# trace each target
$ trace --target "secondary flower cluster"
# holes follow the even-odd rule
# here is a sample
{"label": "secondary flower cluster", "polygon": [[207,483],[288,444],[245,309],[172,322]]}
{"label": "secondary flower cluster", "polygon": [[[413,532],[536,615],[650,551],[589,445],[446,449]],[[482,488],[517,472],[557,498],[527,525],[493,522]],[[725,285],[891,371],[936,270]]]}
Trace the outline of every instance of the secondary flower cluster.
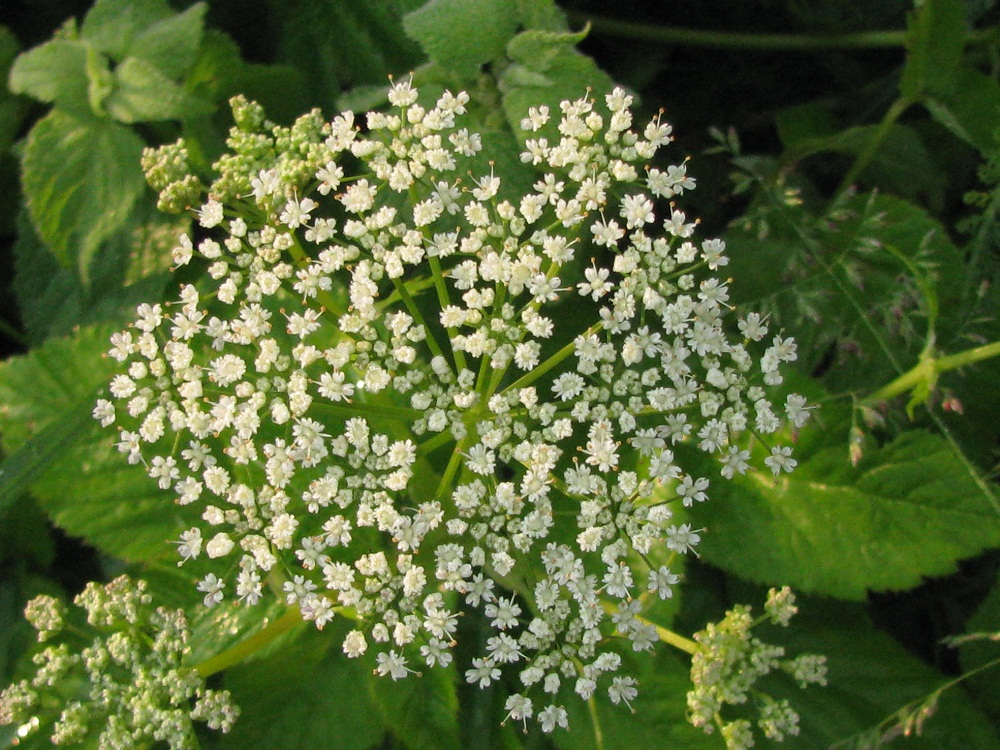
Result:
{"label": "secondary flower cluster", "polygon": [[[227,733],[239,714],[227,691],[210,690],[194,669],[182,665],[190,635],[183,611],[152,607],[145,583],[121,577],[104,586],[90,584],[74,601],[86,614],[88,640],[71,649],[81,630],[67,622],[67,607],[54,597],[40,596],[28,603],[25,613],[42,643],[63,635],[66,642],[48,646],[33,657],[37,670],[35,676],[10,685],[0,695],[0,725],[18,725],[18,736],[28,736],[48,724],[53,745],[70,745],[96,739],[96,746],[110,750],[138,747],[142,742],[165,741],[172,750],[192,750],[199,747],[192,722],[200,721]],[[66,689],[79,691],[68,699]]]}
{"label": "secondary flower cluster", "polygon": [[691,675],[694,688],[687,696],[690,723],[711,734],[718,727],[728,750],[747,750],[755,745],[751,722],[744,718],[726,721],[721,714],[724,707],[745,704],[753,696],[759,707],[758,728],[769,740],[782,741],[786,736],[799,734],[799,717],[787,700],[775,700],[755,687],[758,680],[777,669],[786,672],[803,688],[811,684],[826,684],[825,656],[805,654],[792,659],[785,658],[785,648],[766,643],[752,635],[752,628],[765,620],[784,627],[797,611],[791,591],[785,588],[769,590],[763,618],[755,620],[748,605],[740,605],[729,611],[720,623],[713,623],[694,636],[699,648],[693,653]]}
{"label": "secondary flower cluster", "polygon": [[[320,629],[340,612],[358,623],[342,643],[350,657],[374,650],[378,672],[398,680],[417,667],[449,664],[461,609],[479,609],[491,632],[465,674],[469,682],[487,687],[509,669],[522,685],[506,705],[512,719],[536,718],[546,732],[567,724],[566,692],[587,699],[601,688],[617,703],[635,694],[634,678],[620,673],[615,641],[645,651],[658,639],[656,629],[641,617],[648,599],[672,597],[678,557],[693,551],[701,535],[676,512],[708,497],[709,478],[685,469],[677,453],[684,444],[712,456],[725,479],[749,470],[754,441],[775,475],[796,465],[780,431],[803,424],[809,411],[802,396],[773,397],[783,363],[796,359],[795,345],[753,314],[738,318],[730,307],[724,242],[695,239],[696,224],[670,201],[695,185],[683,163],[659,169],[650,160],[671,138],[671,127],[658,118],[634,131],[630,96],[618,88],[598,103],[588,97],[526,112],[523,163],[537,172],[532,185],[520,191],[502,181],[480,135],[466,127],[470,96],[445,92],[432,104],[404,80],[390,89],[391,111],[324,119],[314,111],[287,128],[268,123],[258,105],[234,99],[235,126],[197,215],[201,230],[174,249],[175,264],[203,264],[205,279],[183,287],[175,304],[140,306],[134,326],[114,336],[110,354],[123,365],[94,416],[120,432],[119,449],[185,506],[200,507],[201,522],[179,534],[180,559],[217,558],[218,568],[197,583],[208,607],[230,596],[253,606],[270,583]],[[165,207],[180,208],[200,183],[187,172],[187,154],[180,143],[145,155],[145,168]]]}

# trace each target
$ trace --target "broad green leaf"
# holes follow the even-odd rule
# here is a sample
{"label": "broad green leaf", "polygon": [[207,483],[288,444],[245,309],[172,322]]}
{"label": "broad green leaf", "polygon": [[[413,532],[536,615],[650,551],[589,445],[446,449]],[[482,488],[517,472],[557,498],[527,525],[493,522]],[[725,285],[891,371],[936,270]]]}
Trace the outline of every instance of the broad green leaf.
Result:
{"label": "broad green leaf", "polygon": [[900,94],[910,102],[921,101],[927,94],[948,92],[954,75],[960,64],[966,29],[966,3],[962,0],[925,0],[911,13],[908,24],[907,43],[907,58],[900,83]]}
{"label": "broad green leaf", "polygon": [[1000,509],[983,494],[949,444],[939,436],[924,431],[906,431],[886,446],[868,450],[857,467],[852,467],[848,453],[846,429],[839,427],[831,407],[800,435],[795,472],[777,477],[759,471],[730,482],[716,481],[709,501],[691,511],[696,523],[706,529],[699,550],[705,560],[745,579],[860,601],[868,591],[900,590],[920,584],[922,577],[953,573],[956,562],[1000,543]]}
{"label": "broad green leaf", "polygon": [[[270,657],[231,669],[225,673],[224,683],[243,712],[230,734],[221,737],[218,746],[221,750],[235,750],[255,746],[278,750],[366,750],[378,745],[384,734],[378,712],[364,688],[368,676],[362,662],[344,657],[338,645],[344,629],[334,622],[322,634],[310,625],[296,641]],[[415,714],[411,719],[418,722],[427,718]]]}
{"label": "broad green leaf", "polygon": [[430,59],[459,78],[470,79],[478,74],[480,66],[502,55],[509,40],[513,37],[518,25],[518,19],[515,6],[506,0],[432,0],[423,7],[406,15],[402,23],[408,35],[419,42]]}
{"label": "broad green leaf", "polygon": [[139,57],[129,57],[114,70],[114,88],[104,103],[109,115],[116,120],[128,124],[147,121],[197,119],[210,115],[215,108],[212,103],[192,96],[158,69],[153,63]]}
{"label": "broad green leaf", "polygon": [[160,299],[168,276],[170,252],[186,222],[179,224],[144,203],[142,211],[133,211],[129,224],[101,246],[91,265],[91,284],[85,288],[74,270],[63,267],[36,234],[25,210],[17,219],[17,241],[14,247],[14,276],[12,285],[29,342],[36,345],[49,336],[69,334],[75,327],[104,320],[120,319],[122,310],[133,309],[141,302]]}
{"label": "broad green leaf", "polygon": [[55,39],[25,52],[17,57],[11,69],[9,79],[10,90],[16,94],[24,94],[47,103],[52,103],[69,113],[85,117],[94,115],[88,94],[89,88],[88,63],[88,45],[83,41],[63,39]]}
{"label": "broad green leaf", "polygon": [[23,190],[32,219],[40,235],[63,265],[76,268],[85,283],[89,283],[91,262],[101,243],[124,225],[135,202],[144,190],[144,180],[139,164],[144,142],[131,130],[107,120],[82,120],[55,109],[35,125],[28,137],[23,160]]}
{"label": "broad green leaf", "polygon": [[[95,420],[34,483],[31,489],[55,523],[70,534],[81,537],[108,554],[130,561],[172,556],[169,541],[194,522],[197,513],[176,505],[171,494],[157,489],[155,482],[147,477],[141,467],[130,466],[112,445],[115,439],[113,428],[102,428]],[[102,355],[108,349],[108,337],[118,327],[105,325],[80,329],[72,338],[49,340],[29,354],[8,359],[0,365],[0,434],[5,452],[12,455],[36,433],[73,410],[89,396],[95,396],[117,369],[117,362]]]}
{"label": "broad green leaf", "polygon": [[83,21],[80,32],[81,37],[95,46],[99,51],[117,61],[124,60],[129,54],[137,38],[148,28],[173,16],[173,11],[165,0],[96,0]]}
{"label": "broad green leaf", "polygon": [[128,51],[128,58],[144,60],[153,66],[165,77],[177,80],[189,69],[196,59],[203,34],[204,18],[207,8],[205,2],[198,2],[181,13],[162,19],[148,26],[136,35]]}
{"label": "broad green leaf", "polygon": [[459,738],[459,722],[454,670],[437,667],[424,670],[421,674],[409,675],[404,679],[395,681],[390,678],[369,674],[367,678],[373,701],[378,708],[383,722],[404,746],[413,750],[458,750],[461,746]]}
{"label": "broad green leaf", "polygon": [[1000,83],[995,78],[968,68],[960,68],[954,75],[951,88],[948,92],[932,93],[923,104],[938,122],[959,138],[978,149],[982,155],[987,156],[996,150],[995,134],[1000,113]]}

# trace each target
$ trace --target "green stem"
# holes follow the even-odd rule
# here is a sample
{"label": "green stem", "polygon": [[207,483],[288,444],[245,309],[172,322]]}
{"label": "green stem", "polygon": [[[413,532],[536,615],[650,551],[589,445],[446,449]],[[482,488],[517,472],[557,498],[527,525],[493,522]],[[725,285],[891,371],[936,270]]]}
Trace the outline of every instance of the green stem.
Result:
{"label": "green stem", "polygon": [[248,657],[262,649],[303,621],[299,609],[295,607],[288,610],[279,618],[275,620],[261,630],[245,640],[197,665],[195,669],[200,677],[206,678],[240,663]]}
{"label": "green stem", "polygon": [[[557,366],[575,351],[575,339],[546,360],[507,387],[505,391],[512,391],[528,386],[550,370]],[[596,333],[603,328],[603,323],[599,322],[587,329],[581,336],[588,336]]]}
{"label": "green stem", "polygon": [[[444,280],[443,272],[438,257],[434,256],[428,258],[429,265],[431,270],[440,308],[442,311],[451,304],[450,298]],[[459,371],[467,368],[467,364],[464,356],[464,352],[453,349],[455,363]],[[454,328],[447,328],[448,337],[453,340],[457,333]]]}
{"label": "green stem", "polygon": [[425,340],[432,354],[444,358],[443,351],[433,335],[431,330],[405,285],[403,281],[397,278],[393,278],[392,281],[396,290],[410,314],[418,323],[423,326],[425,335]]}
{"label": "green stem", "polygon": [[923,382],[933,383],[941,373],[1000,355],[1000,340],[941,358],[925,357],[918,364],[869,396],[866,401],[884,401],[912,390]]}
{"label": "green stem", "polygon": [[[646,23],[625,21],[578,12],[567,12],[567,16],[572,22],[589,24],[595,33],[631,39],[643,39],[667,44],[727,49],[768,51],[789,50],[848,49],[866,49],[906,47],[908,33],[902,30],[858,32],[835,34],[752,34],[737,32],[723,32],[654,25]],[[970,31],[966,36],[966,44],[979,44],[993,40],[997,35],[996,27]]]}
{"label": "green stem", "polygon": [[[652,623],[644,617],[637,617],[641,622],[653,625],[656,629],[658,636],[661,641],[670,645],[690,655],[695,654],[698,650],[699,646],[696,642],[662,626]],[[613,614],[616,610],[615,606],[610,602],[604,601],[602,605],[605,611],[609,614]]]}

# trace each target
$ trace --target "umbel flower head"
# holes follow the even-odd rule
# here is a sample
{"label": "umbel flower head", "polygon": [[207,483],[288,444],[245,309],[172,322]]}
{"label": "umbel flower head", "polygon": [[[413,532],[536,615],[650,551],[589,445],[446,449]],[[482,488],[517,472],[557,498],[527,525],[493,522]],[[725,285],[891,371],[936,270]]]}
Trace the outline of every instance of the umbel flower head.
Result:
{"label": "umbel flower head", "polygon": [[172,750],[192,750],[200,746],[195,734],[194,720],[228,733],[239,713],[228,692],[209,689],[195,669],[182,663],[188,651],[189,628],[183,611],[153,606],[144,581],[133,581],[123,575],[105,586],[90,583],[73,603],[86,613],[86,624],[67,622],[67,607],[60,601],[46,594],[30,601],[24,613],[37,631],[38,641],[62,640],[35,654],[33,661],[38,668],[34,677],[17,682],[0,691],[0,725],[18,725],[17,735],[24,737],[45,729],[53,746],[74,745],[86,742],[101,749],[135,748],[155,741],[166,744]]}
{"label": "umbel flower head", "polygon": [[[469,682],[486,687],[506,672],[519,688],[507,705],[512,719],[536,718],[546,732],[568,723],[562,697],[571,690],[584,699],[603,689],[615,703],[635,695],[634,678],[621,674],[616,642],[646,651],[657,639],[657,630],[641,617],[647,600],[672,596],[678,557],[694,552],[702,531],[675,517],[676,509],[706,500],[714,477],[692,474],[677,456],[682,444],[712,456],[723,479],[749,470],[753,445],[775,475],[795,467],[781,431],[803,424],[809,409],[799,395],[773,396],[783,363],[796,359],[795,344],[753,313],[740,318],[730,306],[724,242],[695,238],[696,224],[670,201],[695,186],[683,163],[663,169],[650,162],[672,133],[660,118],[636,128],[625,91],[530,109],[520,126],[527,133],[522,161],[537,171],[533,185],[520,193],[508,185],[468,125],[470,96],[447,92],[424,104],[408,80],[390,90],[391,111],[338,115],[331,123],[313,111],[286,128],[269,123],[257,104],[233,100],[236,125],[196,214],[201,229],[174,249],[175,264],[200,263],[208,273],[168,305],[141,305],[134,325],[113,337],[111,355],[123,365],[94,416],[119,430],[118,449],[185,505],[197,505],[202,521],[179,534],[179,559],[217,558],[217,568],[197,583],[207,607],[229,598],[255,605],[271,585],[320,629],[339,613],[356,621],[342,648],[351,657],[374,651],[378,673],[397,679],[422,668],[450,664],[460,610],[479,609],[491,632],[465,673]],[[165,208],[182,209],[199,183],[188,172],[183,143],[146,153],[145,166]]]}

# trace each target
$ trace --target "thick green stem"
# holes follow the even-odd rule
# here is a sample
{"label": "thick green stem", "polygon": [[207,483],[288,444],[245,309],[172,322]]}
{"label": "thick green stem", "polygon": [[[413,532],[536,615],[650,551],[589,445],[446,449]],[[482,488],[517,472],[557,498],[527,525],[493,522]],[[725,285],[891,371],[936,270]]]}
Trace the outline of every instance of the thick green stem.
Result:
{"label": "thick green stem", "polygon": [[923,359],[914,367],[870,395],[866,400],[870,402],[884,401],[912,390],[923,383],[933,383],[941,373],[1000,355],[1000,341],[998,341],[951,355],[938,358],[927,357]]}

